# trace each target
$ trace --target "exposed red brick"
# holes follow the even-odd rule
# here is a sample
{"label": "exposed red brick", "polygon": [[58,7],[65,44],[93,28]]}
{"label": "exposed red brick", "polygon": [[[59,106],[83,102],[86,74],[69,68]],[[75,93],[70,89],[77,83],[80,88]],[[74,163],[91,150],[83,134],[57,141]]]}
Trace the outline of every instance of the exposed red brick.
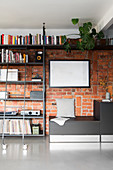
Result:
{"label": "exposed red brick", "polygon": [[77,97],[76,100],[76,102],[77,106],[81,106],[81,97]]}
{"label": "exposed red brick", "polygon": [[81,108],[76,108],[76,116],[81,116]]}

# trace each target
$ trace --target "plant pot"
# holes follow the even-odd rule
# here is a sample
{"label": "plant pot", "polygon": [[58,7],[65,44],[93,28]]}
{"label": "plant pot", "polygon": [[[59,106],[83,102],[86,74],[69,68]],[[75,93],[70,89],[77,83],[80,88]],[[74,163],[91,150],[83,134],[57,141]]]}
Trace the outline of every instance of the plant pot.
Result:
{"label": "plant pot", "polygon": [[96,38],[95,43],[95,45],[97,46],[101,45],[99,46],[105,46],[106,44],[106,39],[97,40]]}
{"label": "plant pot", "polygon": [[79,38],[75,39],[68,39],[69,44],[72,45],[76,45],[77,43],[77,41],[81,41],[81,39]]}

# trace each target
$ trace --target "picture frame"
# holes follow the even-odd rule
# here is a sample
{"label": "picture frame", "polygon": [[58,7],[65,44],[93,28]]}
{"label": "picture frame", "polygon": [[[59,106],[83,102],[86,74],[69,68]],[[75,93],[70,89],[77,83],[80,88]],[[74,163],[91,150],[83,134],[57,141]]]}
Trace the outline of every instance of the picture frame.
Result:
{"label": "picture frame", "polygon": [[89,88],[90,86],[90,61],[88,60],[50,60],[49,63],[49,87],[52,88],[74,88],[72,87],[81,88]]}

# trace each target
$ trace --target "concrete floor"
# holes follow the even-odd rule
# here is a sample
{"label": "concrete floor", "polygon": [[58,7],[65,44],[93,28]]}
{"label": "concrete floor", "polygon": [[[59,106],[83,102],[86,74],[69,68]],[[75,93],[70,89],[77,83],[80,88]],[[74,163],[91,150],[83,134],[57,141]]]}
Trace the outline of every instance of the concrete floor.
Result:
{"label": "concrete floor", "polygon": [[48,139],[48,137],[44,138],[26,138],[24,142],[28,144],[28,150],[23,152],[21,140],[20,138],[6,138],[5,141],[8,145],[7,149],[5,152],[0,146],[0,170],[36,170],[34,169],[41,170],[93,170],[112,170],[113,168],[113,143],[101,143],[103,144],[95,143],[53,143],[49,144]]}

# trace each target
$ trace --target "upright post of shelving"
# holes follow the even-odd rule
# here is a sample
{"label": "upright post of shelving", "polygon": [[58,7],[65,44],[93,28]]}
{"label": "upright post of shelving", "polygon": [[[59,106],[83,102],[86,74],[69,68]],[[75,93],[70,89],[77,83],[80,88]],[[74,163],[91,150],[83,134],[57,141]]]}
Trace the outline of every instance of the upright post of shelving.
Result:
{"label": "upright post of shelving", "polygon": [[[46,100],[45,102],[46,94],[46,86],[45,82],[46,84],[45,70],[45,47],[43,46],[43,134],[45,137],[45,133],[46,127],[45,126],[46,122],[45,111],[45,104]],[[45,36],[45,23],[43,23],[43,45],[45,44],[44,38]]]}
{"label": "upright post of shelving", "polygon": [[24,143],[25,133],[24,135],[25,131],[25,105],[26,91],[26,61],[25,64],[25,74],[24,87],[24,108],[23,121],[23,130],[22,139],[23,149],[27,149],[27,145]]}
{"label": "upright post of shelving", "polygon": [[45,23],[43,23],[43,46],[45,43]]}
{"label": "upright post of shelving", "polygon": [[45,126],[46,122],[45,113],[45,104],[46,100],[45,102],[46,94],[46,86],[45,88],[46,84],[45,85],[46,81],[44,80],[46,80],[45,73],[45,47],[43,47],[43,134],[45,137]]}
{"label": "upright post of shelving", "polygon": [[[6,149],[6,144],[5,143],[4,137],[5,137],[5,113],[6,113],[6,95],[7,95],[8,63],[7,63],[7,71],[6,71],[6,85],[5,85],[5,102],[4,102],[4,115],[3,115],[3,133],[2,133],[2,149]],[[9,61],[8,61],[9,62]]]}

